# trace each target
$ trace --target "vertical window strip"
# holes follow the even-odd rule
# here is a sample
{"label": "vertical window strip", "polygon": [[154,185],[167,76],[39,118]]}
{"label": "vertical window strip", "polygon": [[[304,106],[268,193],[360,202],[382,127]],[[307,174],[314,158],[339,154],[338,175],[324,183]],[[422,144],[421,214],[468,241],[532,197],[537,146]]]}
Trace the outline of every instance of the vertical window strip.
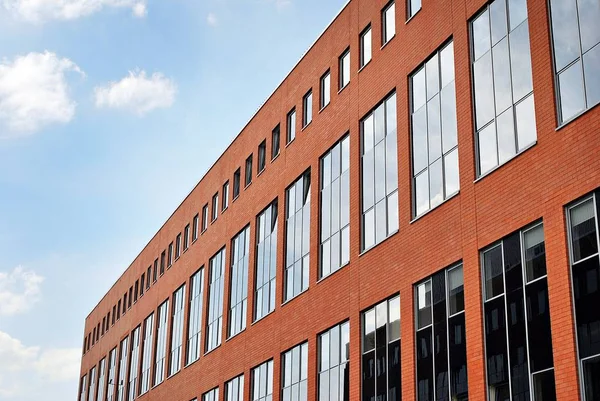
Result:
{"label": "vertical window strip", "polygon": [[394,37],[396,32],[395,21],[395,2],[393,1],[383,9],[382,14],[383,27],[382,30],[382,45],[386,44]]}
{"label": "vertical window strip", "polygon": [[144,337],[142,345],[142,365],[140,381],[140,390],[139,395],[142,395],[149,391],[151,378],[150,379],[151,369],[154,326],[154,313],[145,319],[144,326]]}
{"label": "vertical window strip", "polygon": [[225,383],[225,397],[224,401],[244,401],[243,393],[244,394],[244,374],[236,377]]}
{"label": "vertical window strip", "polygon": [[225,253],[225,252],[225,247],[209,260],[209,293],[208,316],[206,336],[206,352],[210,352],[221,344],[222,332],[223,294],[224,290]]}
{"label": "vertical window strip", "polygon": [[229,332],[227,336],[232,337],[244,330],[246,328],[248,275],[249,251],[250,234],[249,229],[249,225],[232,239],[231,260],[230,300],[229,322],[228,323]]}
{"label": "vertical window strip", "polygon": [[183,331],[185,308],[185,284],[178,288],[173,295],[173,304],[171,332],[171,341],[169,367],[169,376],[171,376],[179,371],[181,367],[183,338]]}
{"label": "vertical window strip", "polygon": [[200,358],[201,350],[201,332],[202,326],[203,304],[204,280],[204,268],[202,268],[190,278],[190,309],[188,329],[187,357],[186,364],[191,364]]}
{"label": "vertical window strip", "polygon": [[307,390],[308,362],[308,342],[295,347],[283,354],[282,363],[283,374],[282,389],[282,401],[308,401]]}
{"label": "vertical window strip", "polygon": [[89,382],[88,397],[88,401],[94,401],[96,393],[96,367],[94,367],[90,370],[89,377]]}
{"label": "vertical window strip", "polygon": [[120,356],[118,368],[118,376],[119,374],[117,386],[117,401],[124,401],[126,396],[126,387],[127,365],[129,346],[128,348],[129,341],[128,343],[129,338],[127,337],[121,341],[120,348]]}
{"label": "vertical window strip", "polygon": [[251,401],[271,401],[273,397],[273,359],[260,365],[252,370],[252,373]]}
{"label": "vertical window strip", "polygon": [[287,123],[287,127],[286,130],[287,134],[286,136],[287,144],[288,144],[294,140],[296,135],[296,111],[294,107],[288,114],[286,119]]}
{"label": "vertical window strip", "polygon": [[276,286],[277,258],[277,233],[278,211],[278,204],[276,200],[257,217],[257,235],[256,258],[254,321],[259,320],[274,310],[275,306]]}
{"label": "vertical window strip", "polygon": [[86,401],[87,381],[87,375],[85,375],[81,378],[80,385],[80,393],[79,400],[82,401]]}
{"label": "vertical window strip", "polygon": [[107,389],[106,401],[113,401],[116,387],[116,369],[117,351],[116,347],[109,352],[108,366]]}
{"label": "vertical window strip", "polygon": [[328,401],[349,400],[349,321],[335,326],[319,336],[318,385],[318,401]]}
{"label": "vertical window strip", "polygon": [[98,378],[98,386],[97,390],[96,399],[95,401],[105,401],[104,395],[105,391],[106,383],[106,358],[104,358],[100,361],[99,365]]}
{"label": "vertical window strip", "polygon": [[128,401],[132,401],[136,398],[137,392],[138,381],[139,363],[140,339],[140,331],[141,329],[139,325],[137,328],[135,328],[131,335],[131,355],[129,363],[129,371],[127,391],[128,395]]}
{"label": "vertical window strip", "polygon": [[207,392],[202,395],[202,401],[219,401],[219,388],[217,387]]}
{"label": "vertical window strip", "polygon": [[159,306],[157,315],[156,336],[155,360],[154,375],[154,386],[158,385],[164,380],[166,355],[167,337],[169,306],[169,300],[167,300]]}

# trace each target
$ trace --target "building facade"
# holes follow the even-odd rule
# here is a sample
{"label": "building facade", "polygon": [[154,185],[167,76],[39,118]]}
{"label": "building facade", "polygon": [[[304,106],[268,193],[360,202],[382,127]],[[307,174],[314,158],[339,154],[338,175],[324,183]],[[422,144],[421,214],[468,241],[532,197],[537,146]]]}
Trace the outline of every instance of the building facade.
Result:
{"label": "building facade", "polygon": [[600,0],[394,0],[351,0],[157,233],[86,319],[78,400],[268,401],[531,400],[600,401],[600,98]]}

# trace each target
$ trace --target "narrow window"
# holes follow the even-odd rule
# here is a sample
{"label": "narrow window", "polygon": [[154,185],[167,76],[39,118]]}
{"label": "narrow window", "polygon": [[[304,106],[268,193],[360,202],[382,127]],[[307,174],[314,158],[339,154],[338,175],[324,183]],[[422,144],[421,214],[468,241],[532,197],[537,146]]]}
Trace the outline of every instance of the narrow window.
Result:
{"label": "narrow window", "polygon": [[180,232],[176,237],[175,248],[175,259],[177,259],[180,257],[181,253],[181,238],[182,236]]}
{"label": "narrow window", "polygon": [[183,334],[185,298],[185,284],[173,293],[172,311],[171,340],[169,366],[169,376],[171,376],[179,371],[181,367],[182,357]]}
{"label": "narrow window", "polygon": [[[116,371],[117,351],[116,347],[109,352],[108,361],[107,392],[106,397],[106,401],[113,401],[114,399],[116,387]],[[103,401],[102,399],[97,401]]]}
{"label": "narrow window", "polygon": [[217,387],[207,392],[202,395],[202,401],[219,401],[219,388]]}
{"label": "narrow window", "polygon": [[127,292],[125,292],[123,298],[123,312],[122,310],[123,316],[126,312],[127,308]]}
{"label": "narrow window", "polygon": [[312,120],[312,90],[310,90],[303,98],[303,128],[307,126]]}
{"label": "narrow window", "polygon": [[251,401],[268,401],[272,400],[273,394],[273,360],[270,360],[251,370]]}
{"label": "narrow window", "polygon": [[154,359],[155,360],[153,385],[155,386],[159,384],[164,380],[165,372],[165,364],[166,356],[168,319],[169,311],[169,301],[168,299],[159,306],[157,314],[156,335],[156,343]]}
{"label": "narrow window", "polygon": [[324,155],[320,161],[321,174],[320,209],[320,265],[319,278],[323,278],[336,271],[349,262],[350,202],[350,174],[349,170],[350,152],[350,140],[348,134],[343,139],[336,143],[333,148]]}
{"label": "narrow window", "polygon": [[257,240],[256,249],[256,261],[254,309],[254,321],[256,321],[273,311],[275,307],[276,293],[277,251],[277,234],[278,206],[277,199],[262,212],[258,215],[256,223],[256,236]]}
{"label": "narrow window", "polygon": [[382,14],[382,46],[388,43],[395,35],[395,3],[396,2],[392,1],[383,9]]}
{"label": "narrow window", "polygon": [[120,346],[120,357],[118,367],[118,382],[116,383],[117,397],[117,401],[125,401],[126,397],[126,386],[127,364],[129,348],[129,338],[127,337],[121,341]]}
{"label": "narrow window", "polygon": [[252,180],[252,172],[253,156],[252,154],[246,159],[245,168],[245,185],[246,187],[251,184]]}
{"label": "narrow window", "polygon": [[105,401],[104,395],[106,384],[106,358],[103,358],[100,362],[98,366],[99,366],[98,371],[98,387],[95,401]]}
{"label": "narrow window", "polygon": [[234,200],[238,197],[240,193],[241,179],[241,171],[239,167],[235,172],[234,174],[233,191],[233,198]]}
{"label": "narrow window", "polygon": [[199,234],[200,222],[200,218],[199,214],[196,214],[193,219],[192,239],[192,242],[197,240]]}
{"label": "narrow window", "polygon": [[[160,263],[160,276],[162,276],[164,274],[165,268],[166,252],[163,250],[161,254]],[[156,274],[155,276],[155,283],[156,281]],[[156,260],[155,261],[156,263]]]}
{"label": "narrow window", "polygon": [[286,258],[284,282],[285,287],[284,292],[284,301],[287,301],[295,297],[307,289],[309,284],[309,265],[310,231],[310,195],[311,183],[310,170],[308,170],[286,190]]}
{"label": "narrow window", "polygon": [[243,401],[244,399],[243,394],[244,396],[244,375],[242,374],[230,380],[225,383],[225,392],[224,399],[227,401]]}
{"label": "narrow window", "polygon": [[147,278],[146,283],[146,290],[150,290],[149,289],[151,285],[152,267],[153,266],[149,266],[147,270],[146,277]]}
{"label": "narrow window", "polygon": [[228,327],[229,329],[228,336],[232,337],[239,333],[246,328],[246,321],[247,301],[249,250],[250,236],[249,225],[233,238],[231,246],[231,271],[230,275],[231,279],[230,288],[230,306]]}
{"label": "narrow window", "polygon": [[223,184],[222,191],[222,211],[224,211],[228,208],[229,204],[229,181],[227,181]]}
{"label": "narrow window", "polygon": [[168,246],[168,261],[167,266],[168,268],[172,266],[174,258],[174,245],[172,241]]}
{"label": "narrow window", "polygon": [[263,140],[259,146],[258,149],[258,169],[257,171],[259,175],[265,169],[266,165],[266,140]]}
{"label": "narrow window", "polygon": [[385,100],[361,122],[361,157],[362,231],[361,250],[367,250],[380,243],[398,230],[398,176],[396,118],[396,94],[394,93]]}
{"label": "narrow window", "polygon": [[407,0],[407,15],[408,19],[412,18],[421,8],[421,0]]}
{"label": "narrow window", "polygon": [[212,198],[212,209],[211,222],[213,222],[218,218],[219,198],[219,194],[218,192],[214,194]]}
{"label": "narrow window", "polygon": [[202,213],[202,232],[204,232],[206,231],[208,227],[209,213],[208,204],[207,204],[203,206]]}
{"label": "narrow window", "polygon": [[120,318],[121,310],[121,299],[118,300],[117,315],[117,320],[121,319]]}
{"label": "narrow window", "polygon": [[280,125],[277,125],[273,131],[272,132],[271,156],[272,160],[279,155],[280,149]]}
{"label": "narrow window", "polygon": [[127,392],[128,396],[127,397],[128,401],[133,401],[136,397],[137,393],[138,381],[139,363],[140,341],[140,326],[136,327],[131,335],[131,357],[129,363],[129,370]]}
{"label": "narrow window", "polygon": [[140,295],[141,297],[144,293],[145,279],[145,273],[142,273],[140,280]]}
{"label": "narrow window", "polygon": [[282,355],[282,363],[283,377],[282,384],[283,400],[307,401],[308,397],[307,391],[308,361],[308,342],[295,347]]}
{"label": "narrow window", "polygon": [[201,350],[201,341],[200,343],[202,325],[203,311],[204,275],[204,268],[202,268],[192,276],[190,280],[190,290],[188,334],[186,364],[191,364],[200,358]]}
{"label": "narrow window", "polygon": [[[132,305],[133,297],[133,286],[131,286],[129,290],[128,307],[128,309],[130,309]],[[137,300],[137,297],[136,298]]]}
{"label": "narrow window", "polygon": [[287,134],[286,139],[288,144],[294,140],[296,135],[296,111],[297,110],[293,109],[287,114],[286,122],[287,120]]}
{"label": "narrow window", "polygon": [[209,275],[208,314],[206,336],[206,352],[213,350],[221,344],[222,332],[223,297],[225,265],[225,247],[209,260]]}
{"label": "narrow window", "polygon": [[[526,4],[507,0],[495,0],[470,22],[473,84],[475,115],[477,170],[478,176],[484,175],[537,142],[528,23]],[[439,83],[428,80],[426,86],[426,99],[431,100]],[[507,2],[512,4],[508,13]]]}
{"label": "narrow window", "polygon": [[360,34],[360,68],[364,67],[368,63],[369,63],[372,57],[372,35],[371,26],[369,26]]}
{"label": "narrow window", "polygon": [[89,378],[88,397],[88,401],[95,401],[96,389],[96,367],[94,367],[90,370],[89,374]]}
{"label": "narrow window", "polygon": [[318,400],[323,401],[349,400],[349,354],[350,350],[349,345],[349,321],[335,326],[318,336],[318,345],[319,349],[318,354]]}
{"label": "narrow window", "polygon": [[112,318],[111,325],[114,325],[115,324],[116,314],[116,305],[113,305]]}
{"label": "narrow window", "polygon": [[189,248],[190,240],[190,224],[186,225],[184,229],[183,240],[183,250],[185,251]]}
{"label": "narrow window", "polygon": [[142,346],[142,361],[140,381],[140,391],[139,395],[142,395],[149,391],[151,380],[150,378],[151,374],[151,364],[153,340],[154,326],[154,314],[152,314],[146,318],[144,322],[144,330]]}
{"label": "narrow window", "polygon": [[344,88],[349,84],[350,80],[350,50],[349,48],[339,57],[339,86],[340,90]]}
{"label": "narrow window", "polygon": [[85,375],[81,378],[80,385],[80,393],[79,400],[82,401],[86,401],[87,381],[87,375]]}
{"label": "narrow window", "polygon": [[330,103],[331,93],[331,77],[329,69],[320,79],[320,109],[324,108]]}

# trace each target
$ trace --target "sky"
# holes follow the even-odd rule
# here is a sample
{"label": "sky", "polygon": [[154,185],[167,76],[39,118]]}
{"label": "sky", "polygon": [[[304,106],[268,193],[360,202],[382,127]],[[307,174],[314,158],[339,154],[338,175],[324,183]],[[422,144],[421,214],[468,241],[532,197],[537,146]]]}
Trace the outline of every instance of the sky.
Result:
{"label": "sky", "polygon": [[76,400],[85,317],[132,261],[344,5],[347,0],[0,0],[0,401]]}

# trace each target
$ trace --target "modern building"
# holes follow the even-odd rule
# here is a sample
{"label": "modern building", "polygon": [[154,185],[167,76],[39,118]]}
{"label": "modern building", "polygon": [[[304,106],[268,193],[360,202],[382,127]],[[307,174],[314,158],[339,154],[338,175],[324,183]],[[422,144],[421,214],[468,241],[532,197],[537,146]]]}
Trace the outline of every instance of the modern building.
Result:
{"label": "modern building", "polygon": [[477,400],[600,401],[600,0],[422,0],[351,0],[343,9],[85,320],[79,401],[167,400],[172,401],[407,401]]}

